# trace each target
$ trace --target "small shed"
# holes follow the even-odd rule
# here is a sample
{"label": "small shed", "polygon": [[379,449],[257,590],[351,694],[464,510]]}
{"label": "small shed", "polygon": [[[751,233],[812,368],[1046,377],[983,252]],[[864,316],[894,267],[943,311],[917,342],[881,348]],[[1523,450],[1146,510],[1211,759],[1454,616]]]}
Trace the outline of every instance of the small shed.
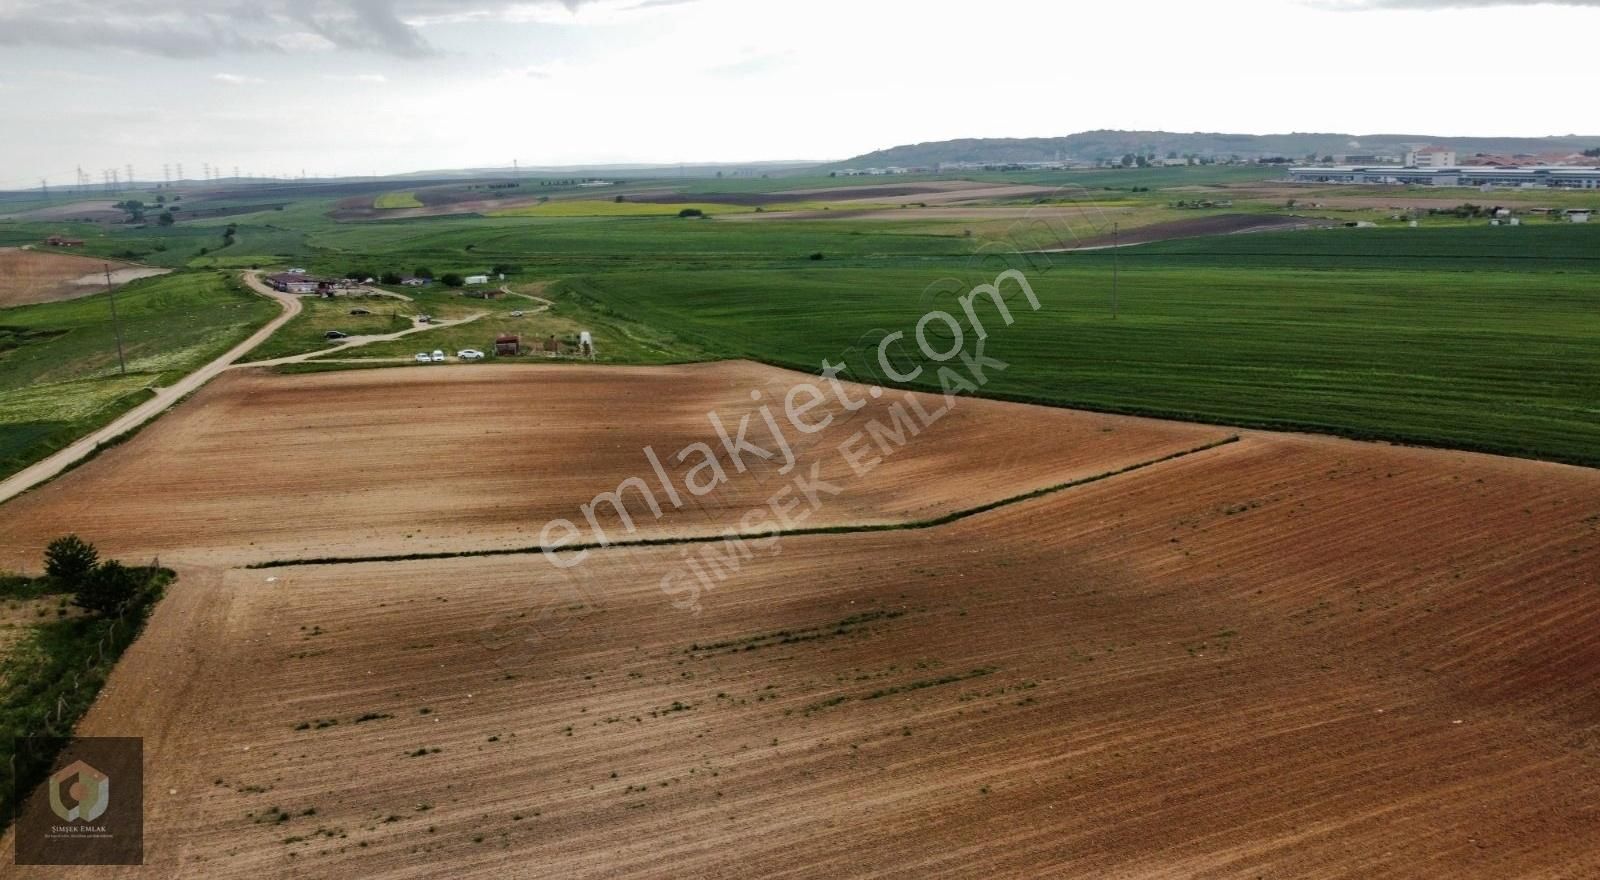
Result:
{"label": "small shed", "polygon": [[495,353],[498,355],[518,355],[521,353],[520,342],[520,337],[512,334],[499,334],[495,341]]}
{"label": "small shed", "polygon": [[1572,209],[1567,211],[1567,219],[1572,223],[1586,223],[1590,221],[1591,211],[1587,210]]}
{"label": "small shed", "polygon": [[51,235],[45,241],[46,245],[58,247],[76,247],[83,246],[86,242],[82,239],[70,238],[59,235]]}
{"label": "small shed", "polygon": [[464,283],[468,285],[483,285],[488,283],[489,279],[487,275],[473,275],[465,277]]}

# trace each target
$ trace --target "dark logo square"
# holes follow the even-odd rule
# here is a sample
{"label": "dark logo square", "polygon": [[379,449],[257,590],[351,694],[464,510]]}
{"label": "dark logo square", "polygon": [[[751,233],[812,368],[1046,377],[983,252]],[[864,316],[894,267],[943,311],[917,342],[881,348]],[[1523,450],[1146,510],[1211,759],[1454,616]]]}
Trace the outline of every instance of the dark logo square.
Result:
{"label": "dark logo square", "polygon": [[15,752],[19,766],[48,763],[48,774],[30,791],[13,792],[13,803],[18,805],[15,823],[15,863],[19,865],[135,865],[143,863],[143,761],[142,738],[72,738],[30,737],[17,739]]}

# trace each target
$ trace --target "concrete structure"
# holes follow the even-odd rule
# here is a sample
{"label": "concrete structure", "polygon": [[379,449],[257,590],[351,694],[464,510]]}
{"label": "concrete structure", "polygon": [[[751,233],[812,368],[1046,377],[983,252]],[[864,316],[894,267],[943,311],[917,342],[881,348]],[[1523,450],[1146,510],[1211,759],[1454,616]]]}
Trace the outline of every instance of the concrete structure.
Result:
{"label": "concrete structure", "polygon": [[488,283],[489,279],[487,275],[473,275],[465,277],[464,283],[468,285],[483,285]]}
{"label": "concrete structure", "polygon": [[1600,189],[1600,167],[1542,166],[1507,168],[1483,166],[1463,166],[1432,168],[1412,168],[1388,165],[1346,165],[1342,166],[1294,166],[1289,169],[1289,180],[1300,183],[1485,187]]}
{"label": "concrete structure", "polygon": [[263,280],[273,288],[281,292],[297,294],[317,294],[321,288],[328,283],[306,275],[298,273],[289,272],[276,274],[268,276]]}
{"label": "concrete structure", "polygon": [[1566,215],[1569,221],[1573,223],[1588,223],[1592,212],[1588,210],[1569,210]]}
{"label": "concrete structure", "polygon": [[1420,168],[1448,168],[1457,166],[1457,155],[1455,151],[1442,147],[1423,147],[1406,153],[1404,164],[1409,167]]}

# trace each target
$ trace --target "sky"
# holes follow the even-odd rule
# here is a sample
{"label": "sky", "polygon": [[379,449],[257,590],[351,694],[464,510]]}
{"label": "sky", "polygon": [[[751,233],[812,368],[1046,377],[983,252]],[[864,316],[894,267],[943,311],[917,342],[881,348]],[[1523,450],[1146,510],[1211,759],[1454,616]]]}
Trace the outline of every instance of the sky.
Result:
{"label": "sky", "polygon": [[1592,48],[1600,34],[1600,0],[1536,3],[1501,0],[1146,0],[1118,3],[987,0],[983,3],[881,0],[33,0],[0,1],[0,188],[73,184],[79,166],[97,183],[104,169],[133,165],[139,180],[160,179],[165,164],[198,179],[203,164],[251,175],[367,175],[445,168],[598,164],[842,159],[888,146],[951,138],[1056,136],[1099,128],[1274,133],[1295,131],[1501,136],[1600,134],[1592,98],[1600,89]]}

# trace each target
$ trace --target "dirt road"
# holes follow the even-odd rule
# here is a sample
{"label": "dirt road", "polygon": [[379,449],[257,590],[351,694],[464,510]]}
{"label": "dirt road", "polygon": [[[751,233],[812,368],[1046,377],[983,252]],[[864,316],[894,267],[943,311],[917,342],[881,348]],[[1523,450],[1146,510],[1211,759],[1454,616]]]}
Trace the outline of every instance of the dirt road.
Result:
{"label": "dirt road", "polygon": [[94,452],[101,445],[145,423],[209,381],[301,312],[302,304],[298,297],[273,290],[260,282],[258,273],[246,273],[244,279],[251,290],[276,300],[283,306],[283,312],[226,353],[170,386],[157,389],[153,398],[129,411],[109,424],[56,453],[0,482],[0,504],[57,475]]}

